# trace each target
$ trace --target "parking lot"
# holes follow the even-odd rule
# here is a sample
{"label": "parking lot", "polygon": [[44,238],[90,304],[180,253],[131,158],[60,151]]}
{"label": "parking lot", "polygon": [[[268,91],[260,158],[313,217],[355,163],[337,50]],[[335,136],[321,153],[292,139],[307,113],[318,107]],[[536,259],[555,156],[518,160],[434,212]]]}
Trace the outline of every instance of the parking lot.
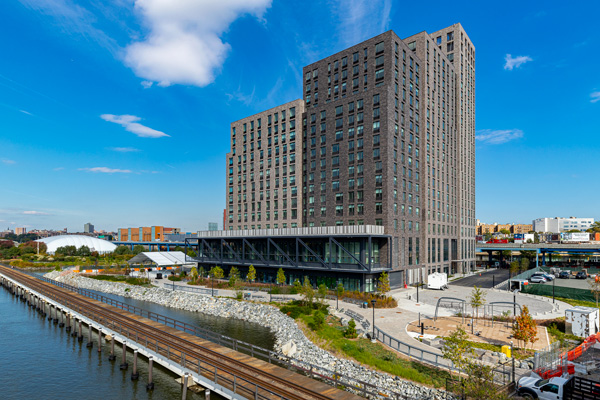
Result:
{"label": "parking lot", "polygon": [[590,283],[594,280],[590,278],[586,279],[576,279],[572,278],[568,279],[561,279],[557,278],[552,282],[547,282],[543,285],[552,285],[572,288],[583,289],[590,290]]}

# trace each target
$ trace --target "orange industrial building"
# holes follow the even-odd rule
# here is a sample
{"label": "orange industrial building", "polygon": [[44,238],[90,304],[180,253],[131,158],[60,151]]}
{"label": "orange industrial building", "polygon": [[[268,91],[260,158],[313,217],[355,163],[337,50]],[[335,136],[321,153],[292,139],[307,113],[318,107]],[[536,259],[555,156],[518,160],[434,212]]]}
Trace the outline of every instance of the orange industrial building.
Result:
{"label": "orange industrial building", "polygon": [[122,228],[118,229],[118,241],[129,241],[138,242],[143,241],[148,242],[165,241],[165,235],[174,234],[178,234],[181,232],[180,228],[172,228],[160,226],[152,226],[150,227],[128,228]]}

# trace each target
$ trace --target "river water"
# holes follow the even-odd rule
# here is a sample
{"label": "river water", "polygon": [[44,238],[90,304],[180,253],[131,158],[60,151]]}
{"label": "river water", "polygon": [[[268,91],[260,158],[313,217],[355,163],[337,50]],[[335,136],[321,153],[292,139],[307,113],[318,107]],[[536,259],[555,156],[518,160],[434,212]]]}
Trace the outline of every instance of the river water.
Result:
{"label": "river water", "polygon": [[[145,389],[148,375],[147,360],[143,357],[138,357],[139,381],[130,381],[133,359],[132,353],[128,353],[129,370],[119,370],[121,356],[120,346],[115,346],[116,362],[108,361],[109,347],[104,344],[102,353],[98,353],[96,343],[92,349],[86,348],[87,333],[83,342],[79,342],[65,331],[52,323],[12,295],[5,288],[0,288],[0,399],[181,399],[181,385],[175,382],[176,376],[155,363],[153,374],[155,389],[149,393]],[[268,329],[246,322],[168,308],[152,303],[124,298],[120,296],[109,295],[115,299],[232,337],[271,349],[274,343],[274,336]],[[204,395],[187,392],[187,399],[204,399]],[[222,399],[213,392],[210,399]]]}

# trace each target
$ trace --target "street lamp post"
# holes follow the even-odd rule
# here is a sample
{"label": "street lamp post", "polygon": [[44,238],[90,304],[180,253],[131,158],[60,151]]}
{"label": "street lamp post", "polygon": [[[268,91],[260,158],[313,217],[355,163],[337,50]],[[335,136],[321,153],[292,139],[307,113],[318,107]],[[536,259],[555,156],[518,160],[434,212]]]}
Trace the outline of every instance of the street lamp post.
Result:
{"label": "street lamp post", "polygon": [[555,282],[556,278],[555,278],[552,280],[553,284],[553,305],[555,302]]}
{"label": "street lamp post", "polygon": [[375,308],[376,300],[374,299],[372,300],[371,300],[373,311],[373,332],[372,341],[375,342]]}
{"label": "street lamp post", "polygon": [[417,298],[416,299],[418,304],[419,302],[419,283],[417,283],[416,286],[417,286],[417,290],[416,294]]}

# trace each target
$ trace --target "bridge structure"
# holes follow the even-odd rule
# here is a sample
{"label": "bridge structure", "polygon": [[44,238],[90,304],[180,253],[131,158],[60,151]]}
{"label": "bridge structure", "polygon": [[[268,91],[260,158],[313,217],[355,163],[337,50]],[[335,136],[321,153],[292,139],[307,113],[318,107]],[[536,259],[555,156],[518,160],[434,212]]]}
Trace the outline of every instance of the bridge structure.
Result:
{"label": "bridge structure", "polygon": [[[149,370],[147,389],[152,390],[154,386],[152,379],[152,364],[156,362],[183,378],[184,386],[192,381],[205,389],[206,399],[210,399],[211,390],[228,399],[281,400],[357,400],[361,398],[356,394],[338,389],[337,385],[343,385],[336,373],[329,377],[321,376],[314,372],[322,381],[318,381],[266,361],[261,360],[195,336],[184,324],[171,326],[79,294],[54,284],[49,283],[11,268],[0,266],[0,285],[36,309],[50,321],[64,328],[81,343],[84,339],[84,331],[87,331],[87,347],[94,348],[95,342],[99,353],[110,344],[109,360],[116,360],[115,341],[122,344],[120,369],[129,369],[127,353],[133,351],[133,363],[132,380],[140,379],[137,370],[138,356],[148,358]],[[354,392],[370,398],[379,396],[379,388],[356,380],[349,385]],[[406,399],[402,394],[392,393],[385,398]],[[335,386],[328,385],[322,380],[332,382]],[[185,389],[182,396],[185,400]]]}
{"label": "bridge structure", "polygon": [[141,245],[148,248],[149,251],[153,251],[154,248],[157,251],[165,250],[170,251],[176,247],[182,247],[182,248],[186,246],[186,242],[163,242],[141,241],[114,241],[110,242],[118,246],[122,245],[130,247],[132,251],[135,245]]}
{"label": "bridge structure", "polygon": [[546,266],[546,255],[548,255],[549,262],[551,262],[553,253],[589,254],[600,254],[600,243],[590,244],[546,243],[540,243],[536,244],[530,243],[523,244],[507,243],[476,243],[476,252],[488,252],[490,264],[492,261],[493,252],[506,250],[515,252],[518,251],[536,251],[536,267],[539,267],[540,259],[541,254],[541,265]]}

